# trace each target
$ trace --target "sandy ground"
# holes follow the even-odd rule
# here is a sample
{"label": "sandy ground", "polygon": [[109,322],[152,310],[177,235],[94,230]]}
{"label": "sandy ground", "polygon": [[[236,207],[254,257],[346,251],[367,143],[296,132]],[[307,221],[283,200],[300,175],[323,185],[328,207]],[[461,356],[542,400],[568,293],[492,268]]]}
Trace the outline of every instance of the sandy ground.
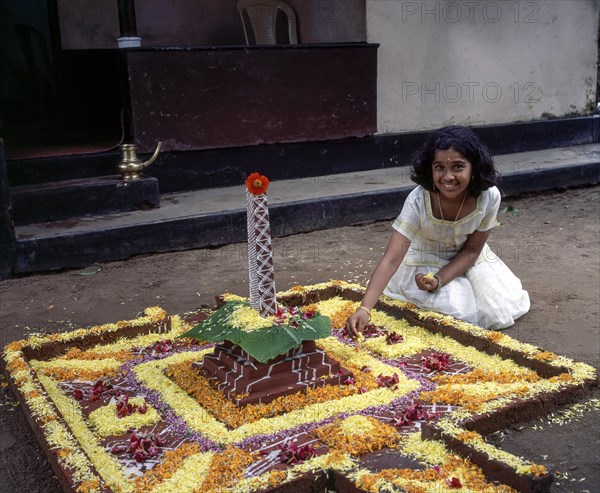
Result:
{"label": "sandy ground", "polygon": [[[600,368],[600,264],[599,187],[590,187],[508,199],[501,207],[512,206],[515,211],[499,214],[500,226],[491,234],[490,245],[522,280],[532,299],[531,311],[505,332],[509,335]],[[230,291],[245,295],[247,290],[245,243],[218,248],[146,256],[94,266],[84,270],[45,274],[12,279],[0,282],[0,336],[2,345],[36,331],[62,331],[135,317],[146,306],[159,305],[171,313],[183,312],[214,303],[214,294]],[[382,254],[390,232],[390,222],[361,225],[274,239],[277,290],[284,290],[295,284],[307,284],[336,279],[364,283]],[[597,452],[600,448],[600,412],[596,409],[571,418],[562,424],[549,424],[548,420],[538,420],[497,433],[491,438],[504,449],[542,464],[559,473],[552,492],[600,492],[600,468]],[[60,488],[23,414],[3,379],[0,404],[0,492],[57,493]],[[598,398],[600,393],[596,390],[591,397]]]}

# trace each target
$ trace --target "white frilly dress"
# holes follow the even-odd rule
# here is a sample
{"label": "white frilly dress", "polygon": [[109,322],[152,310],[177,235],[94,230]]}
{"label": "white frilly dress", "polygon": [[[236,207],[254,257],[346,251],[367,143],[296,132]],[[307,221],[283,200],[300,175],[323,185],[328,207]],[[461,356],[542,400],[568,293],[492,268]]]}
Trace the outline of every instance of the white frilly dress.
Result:
{"label": "white frilly dress", "polygon": [[433,216],[430,193],[419,185],[408,196],[400,214],[393,224],[393,228],[411,241],[410,247],[400,267],[392,277],[384,291],[388,297],[413,303],[423,309],[444,313],[487,329],[499,329],[511,326],[517,318],[526,313],[530,307],[529,294],[523,290],[520,281],[499,257],[495,255],[486,243],[481,253],[472,266],[462,275],[445,285],[436,293],[420,290],[415,283],[415,274],[420,273],[437,272],[456,255],[471,233],[475,231],[487,231],[495,226],[501,199],[500,191],[495,186],[480,193],[475,210],[456,222],[438,219]]}

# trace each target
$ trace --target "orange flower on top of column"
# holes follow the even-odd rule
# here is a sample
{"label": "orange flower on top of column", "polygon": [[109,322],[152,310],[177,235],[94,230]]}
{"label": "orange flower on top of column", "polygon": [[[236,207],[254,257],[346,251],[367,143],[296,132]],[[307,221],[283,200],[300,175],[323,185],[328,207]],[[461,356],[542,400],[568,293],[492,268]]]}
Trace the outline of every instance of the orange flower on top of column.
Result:
{"label": "orange flower on top of column", "polygon": [[248,191],[254,195],[260,195],[265,193],[270,183],[269,179],[265,176],[261,175],[256,171],[248,176],[245,183]]}

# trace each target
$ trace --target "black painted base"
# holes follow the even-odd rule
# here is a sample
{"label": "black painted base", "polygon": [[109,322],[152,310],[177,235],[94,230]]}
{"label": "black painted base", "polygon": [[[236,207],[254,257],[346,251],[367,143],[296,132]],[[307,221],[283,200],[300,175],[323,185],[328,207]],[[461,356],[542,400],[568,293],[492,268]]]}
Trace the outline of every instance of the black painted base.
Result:
{"label": "black painted base", "polygon": [[[362,138],[262,145],[183,152],[162,153],[155,163],[146,170],[146,174],[159,179],[161,194],[242,184],[249,173],[259,171],[273,180],[292,179],[402,166],[409,163],[411,154],[423,143],[429,132],[420,131],[395,134],[383,134]],[[596,116],[580,117],[486,126],[472,127],[495,155],[555,148],[600,142],[600,118]],[[8,161],[8,175],[10,187],[55,181],[95,177],[115,173],[118,153],[110,152],[94,155],[28,160]]]}

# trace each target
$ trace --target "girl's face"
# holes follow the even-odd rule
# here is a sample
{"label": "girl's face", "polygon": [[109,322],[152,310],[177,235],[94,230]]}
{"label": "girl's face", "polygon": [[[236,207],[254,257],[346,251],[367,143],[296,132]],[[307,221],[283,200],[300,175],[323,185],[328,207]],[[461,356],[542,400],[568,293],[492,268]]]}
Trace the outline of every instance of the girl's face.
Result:
{"label": "girl's face", "polygon": [[444,150],[436,149],[432,165],[432,174],[433,182],[444,198],[452,199],[461,197],[464,192],[467,188],[470,182],[473,168],[471,163],[460,153],[451,148]]}

